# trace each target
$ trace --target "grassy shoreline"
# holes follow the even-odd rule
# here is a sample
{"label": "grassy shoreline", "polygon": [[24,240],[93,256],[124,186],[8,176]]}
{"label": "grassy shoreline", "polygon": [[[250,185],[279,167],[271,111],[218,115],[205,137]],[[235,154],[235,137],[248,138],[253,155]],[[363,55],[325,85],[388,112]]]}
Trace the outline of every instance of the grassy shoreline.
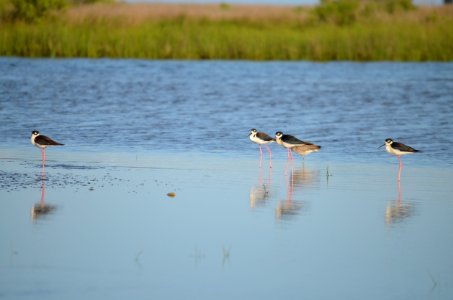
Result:
{"label": "grassy shoreline", "polygon": [[438,7],[420,8],[415,11],[361,18],[352,24],[343,27],[333,23],[313,21],[309,8],[258,6],[230,6],[226,8],[219,5],[111,4],[74,7],[57,16],[50,17],[33,24],[19,22],[3,23],[0,27],[0,56],[57,57],[177,59],[308,60],[320,61],[339,60],[366,61],[453,61],[453,7]]}

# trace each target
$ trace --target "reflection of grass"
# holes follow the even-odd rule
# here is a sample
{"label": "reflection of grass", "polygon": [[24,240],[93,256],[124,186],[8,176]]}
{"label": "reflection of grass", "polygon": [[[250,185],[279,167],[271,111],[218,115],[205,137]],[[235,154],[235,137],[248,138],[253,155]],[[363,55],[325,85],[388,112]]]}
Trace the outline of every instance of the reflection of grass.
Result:
{"label": "reflection of grass", "polygon": [[230,248],[225,248],[225,246],[222,247],[223,253],[223,260],[224,262],[228,260],[229,260],[230,256]]}
{"label": "reflection of grass", "polygon": [[438,284],[437,280],[435,279],[429,271],[427,271],[428,275],[430,278],[432,282],[431,292],[432,290],[433,292],[434,288],[435,290]]}
{"label": "reflection of grass", "polygon": [[327,177],[333,176],[331,172],[330,174],[329,167],[327,167],[326,170],[326,177],[329,178]]}
{"label": "reflection of grass", "polygon": [[123,5],[85,7],[70,9],[63,18],[51,18],[38,24],[4,23],[0,28],[0,55],[67,57],[111,57],[165,59],[240,59],[263,60],[298,60],[303,59],[323,61],[328,60],[388,60],[419,61],[434,60],[445,61],[453,59],[453,8],[428,8],[396,14],[374,15],[345,26],[315,20],[312,15],[301,9],[287,8],[270,8],[267,15],[262,11],[255,13],[251,7],[239,9],[232,5],[225,9],[223,5],[209,6],[210,12],[200,6],[200,13],[193,5],[185,10],[177,10],[178,6],[157,6],[156,12],[144,9],[154,7],[141,5],[142,12],[133,5]]}
{"label": "reflection of grass", "polygon": [[141,250],[135,255],[134,260],[137,265],[140,265],[140,259],[142,254],[142,250]]}

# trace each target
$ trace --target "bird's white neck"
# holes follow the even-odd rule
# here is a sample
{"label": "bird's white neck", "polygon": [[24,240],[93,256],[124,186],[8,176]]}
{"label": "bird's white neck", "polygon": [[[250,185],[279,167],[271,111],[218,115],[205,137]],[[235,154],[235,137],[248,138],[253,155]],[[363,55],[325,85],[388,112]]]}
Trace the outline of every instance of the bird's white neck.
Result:
{"label": "bird's white neck", "polygon": [[36,137],[40,136],[38,135],[32,135],[31,138],[31,143],[35,146],[41,149],[44,147],[41,146],[35,142]]}

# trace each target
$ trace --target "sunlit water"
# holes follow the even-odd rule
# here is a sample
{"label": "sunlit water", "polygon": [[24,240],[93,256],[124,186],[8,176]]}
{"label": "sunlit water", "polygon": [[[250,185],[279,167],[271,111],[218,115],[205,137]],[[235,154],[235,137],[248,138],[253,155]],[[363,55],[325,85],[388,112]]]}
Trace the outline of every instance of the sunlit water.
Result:
{"label": "sunlit water", "polygon": [[29,146],[26,138],[34,128],[65,143],[70,151],[120,151],[213,152],[233,155],[254,153],[247,137],[249,129],[253,127],[273,135],[279,130],[319,144],[323,147],[324,159],[382,160],[384,153],[376,149],[386,137],[399,138],[404,142],[427,152],[417,160],[427,164],[453,164],[453,154],[448,150],[453,142],[453,63],[361,63],[227,62],[206,62],[122,60],[87,60],[77,59],[59,60],[2,58],[0,62],[0,118],[2,126],[2,147]]}
{"label": "sunlit water", "polygon": [[[60,60],[1,58],[0,63],[0,121],[2,132],[0,157],[0,299],[230,299],[451,299],[453,295],[453,192],[452,179],[453,101],[453,64],[345,63],[170,62],[131,60]],[[272,144],[274,168],[269,169],[267,151],[259,168],[259,148],[248,140],[248,130],[253,127],[270,133],[281,130],[322,145],[322,151],[287,164],[285,150]],[[423,152],[404,158],[401,184],[397,182],[398,160],[377,147],[388,137],[398,138]],[[62,147],[48,150],[46,168],[42,174],[40,152],[30,144],[29,137],[34,128],[66,144]]]}

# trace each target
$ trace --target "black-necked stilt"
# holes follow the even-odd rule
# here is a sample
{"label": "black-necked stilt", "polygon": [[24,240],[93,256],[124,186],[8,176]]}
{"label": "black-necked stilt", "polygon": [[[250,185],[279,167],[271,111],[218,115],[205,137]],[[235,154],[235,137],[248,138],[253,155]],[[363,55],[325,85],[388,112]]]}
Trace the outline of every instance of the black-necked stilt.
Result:
{"label": "black-necked stilt", "polygon": [[422,151],[418,150],[404,144],[398,142],[394,142],[391,138],[387,138],[384,144],[379,147],[379,148],[385,145],[386,149],[387,152],[398,157],[399,163],[398,181],[400,181],[400,177],[402,169],[402,162],[400,156],[402,155],[411,154]]}
{"label": "black-necked stilt", "polygon": [[42,135],[37,131],[32,131],[31,139],[31,143],[35,146],[41,149],[42,155],[42,166],[44,167],[45,162],[46,158],[45,153],[45,148],[49,146],[58,146],[65,145],[60,143],[59,143],[46,136]]}
{"label": "black-necked stilt", "polygon": [[291,135],[284,134],[280,131],[276,132],[276,142],[287,149],[288,151],[288,159],[290,158],[294,159],[292,155],[292,150],[296,148],[297,147],[299,147],[297,153],[301,154],[303,156],[307,154],[315,151],[319,151],[321,147],[313,144],[309,142],[303,141]]}
{"label": "black-necked stilt", "polygon": [[261,145],[264,145],[267,149],[269,153],[270,157],[270,167],[272,167],[272,153],[270,149],[267,145],[268,144],[274,142],[275,140],[264,132],[259,132],[255,129],[254,128],[250,130],[250,132],[249,136],[250,140],[258,144],[260,148],[260,165],[261,167],[262,155],[262,149]]}

